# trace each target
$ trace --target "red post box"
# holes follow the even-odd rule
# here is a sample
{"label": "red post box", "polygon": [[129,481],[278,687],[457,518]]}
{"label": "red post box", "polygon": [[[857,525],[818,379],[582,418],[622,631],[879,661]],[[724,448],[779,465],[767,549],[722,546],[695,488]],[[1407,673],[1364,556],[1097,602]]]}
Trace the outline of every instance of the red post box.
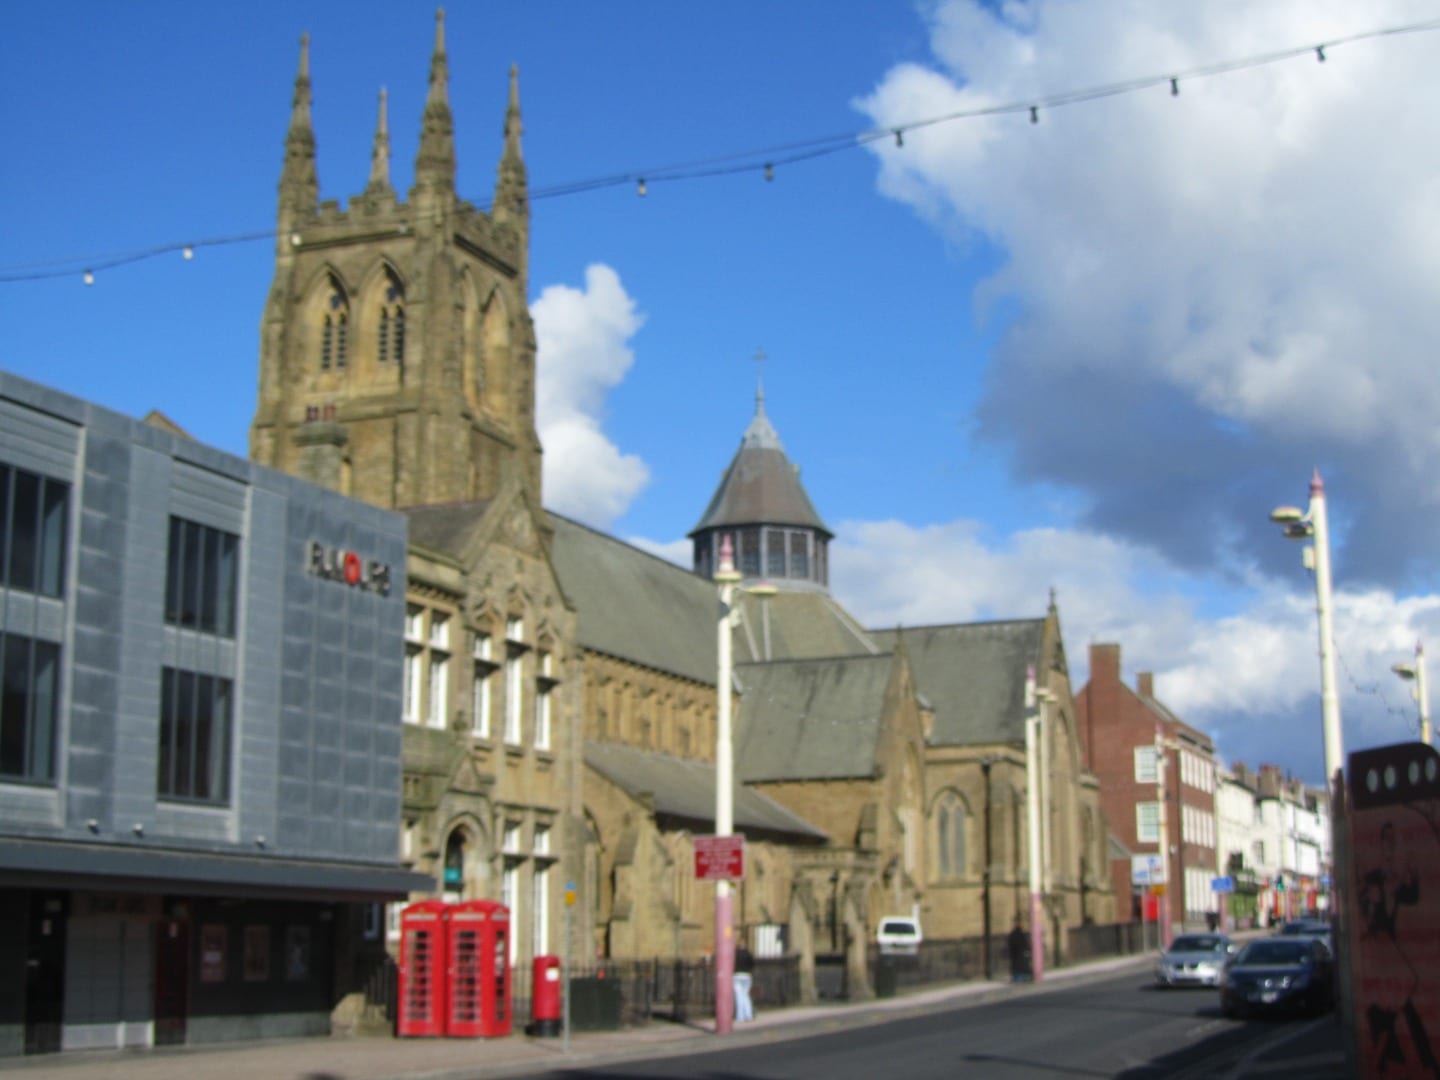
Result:
{"label": "red post box", "polygon": [[401,914],[401,938],[398,983],[398,1008],[397,1031],[400,1036],[439,1036],[445,1034],[446,962],[447,955],[445,914],[447,906],[443,901],[429,900],[408,905]]}
{"label": "red post box", "polygon": [[451,905],[446,910],[448,961],[448,990],[445,1033],[451,1036],[503,1036],[511,1033],[511,981],[509,971],[509,911],[505,906],[489,900],[474,900]]}
{"label": "red post box", "polygon": [[559,958],[551,954],[534,957],[532,965],[532,1023],[526,1027],[527,1034],[544,1037],[557,1037],[561,1032],[562,1003],[561,986],[561,968]]}

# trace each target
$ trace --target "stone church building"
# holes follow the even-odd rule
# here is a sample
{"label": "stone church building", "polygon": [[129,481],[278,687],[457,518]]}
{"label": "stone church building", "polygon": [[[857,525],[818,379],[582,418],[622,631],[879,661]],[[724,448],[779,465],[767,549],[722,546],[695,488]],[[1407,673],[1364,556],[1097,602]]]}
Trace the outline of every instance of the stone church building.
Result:
{"label": "stone church building", "polygon": [[816,954],[840,954],[863,987],[867,946],[882,915],[919,913],[928,939],[1006,932],[1026,903],[1024,692],[1027,668],[1049,693],[1045,722],[1045,867],[1054,927],[1114,920],[1096,778],[1083,768],[1057,607],[1017,621],[894,629],[865,628],[829,594],[829,531],[810,501],[759,396],[739,447],[714,493],[697,492],[693,568],[681,568],[544,508],[535,415],[536,341],[527,301],[530,216],[517,77],[512,69],[493,199],[484,210],[458,196],[443,17],[438,21],[413,186],[403,200],[390,184],[388,118],[382,93],[368,182],[345,206],[320,198],[307,49],[303,43],[280,183],[274,280],[263,311],[258,402],[249,443],[254,460],[409,516],[403,705],[404,749],[402,860],[434,880],[434,895],[500,899],[514,911],[513,961],[559,951],[565,890],[576,892],[572,956],[699,956],[713,944],[713,889],[693,880],[692,836],[714,831],[718,601],[713,576],[727,538],[746,586],[765,580],[779,589],[769,600],[742,593],[734,623],[736,828],[748,837],[747,875],[736,891],[736,917],[757,953],[794,952],[811,975]]}

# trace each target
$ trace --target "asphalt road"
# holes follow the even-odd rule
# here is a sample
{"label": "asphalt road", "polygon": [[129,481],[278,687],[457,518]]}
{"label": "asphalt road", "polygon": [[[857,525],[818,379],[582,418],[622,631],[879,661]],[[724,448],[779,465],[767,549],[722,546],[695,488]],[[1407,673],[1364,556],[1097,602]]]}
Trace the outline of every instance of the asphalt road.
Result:
{"label": "asphalt road", "polygon": [[[1305,1035],[1317,1027],[1311,1020],[1227,1020],[1220,1015],[1215,990],[1153,990],[1144,973],[1132,972],[1039,994],[891,1018],[864,1026],[842,1017],[820,1022],[814,1032],[801,1038],[765,1036],[719,1051],[627,1062],[621,1065],[542,1072],[533,1076],[591,1080],[634,1078],[717,1080],[874,1080],[878,1077],[952,1080],[957,1076],[1018,1080],[1022,1078],[1101,1077],[1128,1080],[1170,1080],[1247,1075],[1241,1064],[1256,1058],[1265,1047],[1294,1043],[1298,1061],[1303,1055]],[[1283,1061],[1262,1070],[1271,1075],[1308,1075],[1304,1072],[1285,1072]]]}

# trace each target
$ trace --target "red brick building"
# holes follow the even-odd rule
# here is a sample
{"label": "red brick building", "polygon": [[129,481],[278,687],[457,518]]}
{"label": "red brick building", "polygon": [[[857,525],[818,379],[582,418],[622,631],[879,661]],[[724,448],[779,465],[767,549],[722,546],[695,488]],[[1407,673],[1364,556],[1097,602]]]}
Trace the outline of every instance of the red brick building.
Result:
{"label": "red brick building", "polygon": [[[1112,853],[1122,848],[1126,854],[1113,859],[1112,874],[1117,897],[1134,894],[1130,917],[1140,917],[1140,889],[1132,886],[1133,856],[1158,856],[1162,828],[1170,851],[1167,863],[1165,896],[1159,904],[1162,914],[1168,901],[1170,924],[1204,926],[1210,913],[1220,910],[1210,882],[1218,873],[1215,805],[1216,769],[1214,741],[1181,720],[1155,697],[1153,674],[1140,672],[1133,690],[1121,678],[1121,647],[1117,644],[1095,644],[1090,646],[1090,679],[1074,700],[1086,767],[1099,778],[1102,809],[1112,834]],[[1163,767],[1157,769],[1157,744],[1163,747]],[[1124,919],[1128,906],[1117,902],[1117,915]]]}

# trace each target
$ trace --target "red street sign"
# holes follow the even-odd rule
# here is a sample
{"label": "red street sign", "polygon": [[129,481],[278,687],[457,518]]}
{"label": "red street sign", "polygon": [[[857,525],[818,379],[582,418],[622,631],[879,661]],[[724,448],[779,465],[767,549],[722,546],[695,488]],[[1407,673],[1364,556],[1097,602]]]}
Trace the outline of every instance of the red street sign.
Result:
{"label": "red street sign", "polygon": [[709,835],[698,835],[694,837],[695,879],[703,881],[736,880],[744,878],[744,837],[740,835],[719,836]]}

